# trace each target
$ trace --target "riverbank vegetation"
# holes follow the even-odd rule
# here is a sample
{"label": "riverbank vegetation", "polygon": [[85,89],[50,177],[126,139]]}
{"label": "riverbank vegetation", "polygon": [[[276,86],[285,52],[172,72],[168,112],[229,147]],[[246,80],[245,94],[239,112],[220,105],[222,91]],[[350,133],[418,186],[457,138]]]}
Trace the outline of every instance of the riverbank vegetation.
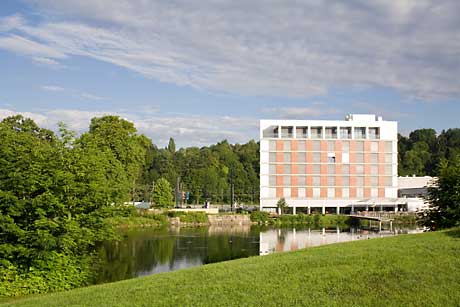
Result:
{"label": "riverbank vegetation", "polygon": [[327,215],[313,214],[309,215],[300,213],[295,215],[288,214],[284,214],[275,216],[270,216],[268,212],[259,211],[255,211],[250,214],[251,221],[260,225],[292,226],[299,225],[309,226],[314,227],[327,227],[335,225],[345,225],[351,223],[351,218],[347,216],[343,215]]}
{"label": "riverbank vegetation", "polygon": [[460,267],[460,231],[457,229],[448,231],[409,235],[329,245],[291,252],[241,259],[124,281],[27,298],[7,302],[5,306],[12,304],[16,306],[93,306],[97,305],[124,306],[161,305],[174,306],[213,306],[217,305],[234,306],[375,306],[455,306],[460,300],[460,270],[456,269]]}

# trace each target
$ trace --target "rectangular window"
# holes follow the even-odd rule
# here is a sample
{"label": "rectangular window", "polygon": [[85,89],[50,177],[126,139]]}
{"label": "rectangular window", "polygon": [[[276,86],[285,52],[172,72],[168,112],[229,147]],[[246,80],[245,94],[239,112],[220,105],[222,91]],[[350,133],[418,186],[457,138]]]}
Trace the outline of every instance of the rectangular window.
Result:
{"label": "rectangular window", "polygon": [[297,151],[306,151],[306,142],[304,141],[298,141]]}
{"label": "rectangular window", "polygon": [[327,144],[327,150],[331,152],[335,151],[335,141],[328,141]]}
{"label": "rectangular window", "polygon": [[342,142],[342,150],[343,152],[347,152],[347,154],[350,150],[350,142],[346,141],[348,142]]}
{"label": "rectangular window", "polygon": [[315,164],[313,165],[312,166],[312,173],[315,174],[320,174],[321,172],[321,170],[320,165],[316,164]]}
{"label": "rectangular window", "polygon": [[289,141],[284,141],[283,146],[283,150],[286,151],[291,151],[291,142]]}
{"label": "rectangular window", "polygon": [[306,177],[304,176],[299,176],[298,179],[298,186],[305,186],[306,184]]}
{"label": "rectangular window", "polygon": [[364,189],[362,188],[357,188],[356,190],[356,194],[357,198],[363,198],[364,196]]}
{"label": "rectangular window", "polygon": [[355,135],[355,139],[365,139],[366,137],[366,128],[364,127],[355,127],[354,130]]}
{"label": "rectangular window", "polygon": [[306,154],[303,152],[299,152],[297,155],[297,161],[300,162],[305,162],[306,160]]}
{"label": "rectangular window", "polygon": [[360,141],[357,141],[355,144],[355,151],[358,152],[363,152],[364,150],[364,142]]}
{"label": "rectangular window", "polygon": [[269,167],[269,174],[276,174],[276,165],[274,164],[270,164]]}
{"label": "rectangular window", "polygon": [[284,170],[284,174],[291,174],[291,165],[287,164],[285,164],[283,168]]}
{"label": "rectangular window", "polygon": [[269,188],[269,197],[271,198],[275,198],[276,196],[276,188]]}
{"label": "rectangular window", "polygon": [[342,198],[348,199],[349,197],[349,188],[343,188],[342,191]]}
{"label": "rectangular window", "polygon": [[392,173],[392,165],[385,165],[385,175],[390,175],[391,177]]}
{"label": "rectangular window", "polygon": [[371,175],[375,175],[374,176],[378,175],[378,165],[371,165],[370,167],[370,171]]}
{"label": "rectangular window", "polygon": [[380,130],[378,127],[372,127],[368,128],[369,135],[369,139],[379,139],[380,137],[380,132],[379,134]]}
{"label": "rectangular window", "polygon": [[335,174],[335,165],[327,165],[327,170],[328,174]]}
{"label": "rectangular window", "polygon": [[343,139],[351,139],[352,135],[351,131],[351,127],[341,127],[340,130],[340,138]]}
{"label": "rectangular window", "polygon": [[312,185],[315,186],[320,186],[320,178],[319,176],[315,176],[313,177],[312,178]]}
{"label": "rectangular window", "polygon": [[291,184],[291,177],[289,176],[284,176],[284,185],[286,186],[290,186]]}
{"label": "rectangular window", "polygon": [[276,176],[269,176],[269,186],[276,186]]}
{"label": "rectangular window", "polygon": [[269,151],[273,151],[272,152],[276,151],[276,141],[272,140],[270,141],[269,142]]}
{"label": "rectangular window", "polygon": [[263,130],[263,137],[266,138],[278,138],[278,133],[279,127],[277,126],[271,126]]}
{"label": "rectangular window", "polygon": [[385,186],[391,187],[392,185],[392,181],[393,181],[391,176],[387,176],[389,177],[385,177]]}
{"label": "rectangular window", "polygon": [[358,177],[356,177],[356,186],[364,186],[364,177],[360,176]]}
{"label": "rectangular window", "polygon": [[323,136],[323,127],[311,127],[311,138],[321,139]]}
{"label": "rectangular window", "polygon": [[389,154],[385,154],[385,163],[392,163],[392,155],[391,153]]}
{"label": "rectangular window", "polygon": [[355,166],[356,172],[356,174],[364,174],[364,166],[360,164],[361,165],[357,165]]}
{"label": "rectangular window", "polygon": [[386,142],[385,143],[385,152],[390,152],[394,151],[392,149],[392,142],[390,141]]}
{"label": "rectangular window", "polygon": [[306,165],[302,164],[300,165],[298,165],[298,174],[306,174]]}
{"label": "rectangular window", "polygon": [[342,153],[342,163],[349,163],[349,154],[348,152],[344,153],[346,152]]}
{"label": "rectangular window", "polygon": [[370,146],[371,152],[375,152],[374,153],[378,152],[378,146],[379,148],[378,143],[379,142],[371,142]]}
{"label": "rectangular window", "polygon": [[312,190],[313,194],[313,198],[320,198],[320,188],[313,188]]}
{"label": "rectangular window", "polygon": [[301,126],[297,126],[296,129],[296,138],[308,138],[308,127]]}
{"label": "rectangular window", "polygon": [[328,163],[335,163],[336,161],[335,153],[328,153]]}
{"label": "rectangular window", "polygon": [[335,188],[328,188],[327,192],[327,196],[330,198],[334,198],[335,196]]}
{"label": "rectangular window", "polygon": [[378,186],[378,177],[374,176],[373,176],[371,177],[370,178],[370,185],[373,186]]}
{"label": "rectangular window", "polygon": [[335,177],[333,176],[329,176],[328,178],[327,176],[327,180],[328,186],[335,186]]}
{"label": "rectangular window", "polygon": [[378,163],[378,154],[374,153],[373,153],[371,154],[370,155],[370,162],[373,163]]}
{"label": "rectangular window", "polygon": [[274,153],[270,152],[269,155],[269,162],[276,162],[276,153]]}
{"label": "rectangular window", "polygon": [[321,153],[315,153],[317,152],[313,153],[313,162],[318,163],[322,162],[321,161]]}
{"label": "rectangular window", "polygon": [[281,137],[284,138],[292,138],[293,136],[293,127],[291,126],[282,126],[281,129]]}
{"label": "rectangular window", "polygon": [[355,156],[355,162],[358,163],[364,163],[364,154],[362,153],[356,153]]}
{"label": "rectangular window", "polygon": [[375,198],[378,197],[378,188],[371,188],[371,197]]}
{"label": "rectangular window", "polygon": [[349,170],[349,165],[342,165],[342,174],[347,175],[348,175],[350,171]]}
{"label": "rectangular window", "polygon": [[291,189],[289,188],[284,188],[283,191],[283,196],[286,197],[290,197],[291,195]]}
{"label": "rectangular window", "polygon": [[325,138],[328,139],[337,139],[337,127],[326,127],[325,130]]}
{"label": "rectangular window", "polygon": [[302,197],[302,198],[306,196],[306,189],[304,188],[298,188],[298,197]]}
{"label": "rectangular window", "polygon": [[350,183],[349,176],[343,176],[342,179],[342,186],[347,187],[349,186],[349,181]]}
{"label": "rectangular window", "polygon": [[291,153],[284,153],[284,162],[291,162]]}
{"label": "rectangular window", "polygon": [[321,149],[321,141],[313,141],[312,145],[313,151],[320,151]]}

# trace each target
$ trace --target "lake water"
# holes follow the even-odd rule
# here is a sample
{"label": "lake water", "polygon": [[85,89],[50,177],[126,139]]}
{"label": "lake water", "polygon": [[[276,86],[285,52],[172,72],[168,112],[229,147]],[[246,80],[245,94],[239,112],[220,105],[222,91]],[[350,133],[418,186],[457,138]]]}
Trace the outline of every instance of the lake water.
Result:
{"label": "lake water", "polygon": [[255,226],[237,227],[215,227],[148,229],[126,231],[122,233],[122,240],[116,241],[104,242],[97,250],[100,263],[96,268],[96,278],[95,283],[103,283],[143,276],[211,263],[252,256],[262,255],[311,247],[320,245],[390,236],[401,234],[421,232],[420,229],[397,228],[380,232],[359,228],[342,228],[338,227],[314,229],[304,228],[272,228]]}

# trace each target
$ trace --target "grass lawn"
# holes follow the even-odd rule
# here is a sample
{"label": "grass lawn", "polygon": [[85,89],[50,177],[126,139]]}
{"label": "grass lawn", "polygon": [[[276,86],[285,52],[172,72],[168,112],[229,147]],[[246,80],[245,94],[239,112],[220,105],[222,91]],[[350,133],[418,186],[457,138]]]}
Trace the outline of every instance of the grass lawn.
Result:
{"label": "grass lawn", "polygon": [[460,230],[456,230],[351,242],[318,247],[293,252],[241,259],[102,285],[87,287],[65,292],[14,299],[3,303],[18,306],[215,306],[292,306],[296,305],[311,306],[458,306],[460,302]]}

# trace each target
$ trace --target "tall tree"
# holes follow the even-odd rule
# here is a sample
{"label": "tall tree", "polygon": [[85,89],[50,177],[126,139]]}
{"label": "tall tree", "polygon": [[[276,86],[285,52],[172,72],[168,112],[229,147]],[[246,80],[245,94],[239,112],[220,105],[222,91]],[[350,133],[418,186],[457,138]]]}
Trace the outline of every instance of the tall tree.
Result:
{"label": "tall tree", "polygon": [[155,184],[152,197],[155,207],[164,208],[168,208],[173,206],[173,196],[172,189],[168,181],[169,180],[163,179],[165,178],[161,178],[155,182]]}

